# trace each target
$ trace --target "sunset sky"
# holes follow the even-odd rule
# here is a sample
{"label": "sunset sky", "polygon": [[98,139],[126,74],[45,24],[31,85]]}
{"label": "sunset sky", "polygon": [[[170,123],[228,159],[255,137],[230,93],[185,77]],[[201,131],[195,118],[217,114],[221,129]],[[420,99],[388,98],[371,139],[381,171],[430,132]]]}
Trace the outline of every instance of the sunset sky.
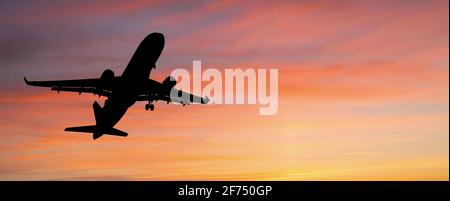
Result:
{"label": "sunset sky", "polygon": [[[16,1],[0,1],[0,180],[449,180],[449,4],[448,0],[386,1],[160,1]],[[129,133],[127,138],[106,135],[94,141],[90,134],[63,132],[64,128],[95,123],[91,104],[96,100],[103,105],[104,99],[89,94],[57,93],[48,89],[25,86],[23,77],[34,80],[74,79],[99,77],[107,67],[120,75],[140,41],[151,32],[161,32],[166,36],[165,48],[151,75],[152,79],[161,81],[175,68],[192,69],[192,60],[202,60],[202,68],[279,68],[279,110],[275,116],[258,116],[258,105],[199,105],[185,106],[157,103],[153,112],[144,110],[144,101],[132,106],[116,127]]]}

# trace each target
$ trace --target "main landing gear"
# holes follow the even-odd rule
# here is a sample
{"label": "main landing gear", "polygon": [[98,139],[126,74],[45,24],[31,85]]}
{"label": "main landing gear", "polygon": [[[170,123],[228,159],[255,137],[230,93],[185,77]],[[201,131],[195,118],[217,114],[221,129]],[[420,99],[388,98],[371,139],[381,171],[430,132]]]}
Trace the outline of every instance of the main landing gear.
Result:
{"label": "main landing gear", "polygon": [[152,111],[154,110],[154,104],[149,103],[145,105],[145,110],[149,110],[149,108],[151,112]]}

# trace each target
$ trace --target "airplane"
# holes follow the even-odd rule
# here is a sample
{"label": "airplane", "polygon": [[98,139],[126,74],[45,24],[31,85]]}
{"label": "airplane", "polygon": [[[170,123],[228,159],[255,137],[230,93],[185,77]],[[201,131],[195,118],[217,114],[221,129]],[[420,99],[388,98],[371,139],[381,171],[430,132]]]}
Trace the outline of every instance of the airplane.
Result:
{"label": "airplane", "polygon": [[[174,78],[169,76],[161,82],[156,81],[149,78],[151,70],[156,68],[156,62],[161,54],[164,47],[165,41],[164,35],[160,33],[151,33],[142,40],[122,74],[121,76],[116,76],[112,70],[106,68],[99,78],[68,80],[42,81],[29,81],[24,77],[25,83],[30,86],[47,87],[54,91],[76,92],[80,94],[85,93],[91,93],[95,95],[107,97],[102,108],[96,100],[93,104],[93,108],[96,124],[94,125],[71,127],[65,128],[65,131],[77,132],[92,133],[94,141],[104,134],[125,137],[129,134],[114,127],[124,115],[128,109],[137,101],[148,101],[144,109],[154,111],[154,106],[153,102],[160,100],[168,103],[178,103],[183,105],[195,103],[203,104],[207,104],[209,100],[208,96],[204,98],[174,88],[176,82]],[[171,93],[174,89],[176,93]]]}

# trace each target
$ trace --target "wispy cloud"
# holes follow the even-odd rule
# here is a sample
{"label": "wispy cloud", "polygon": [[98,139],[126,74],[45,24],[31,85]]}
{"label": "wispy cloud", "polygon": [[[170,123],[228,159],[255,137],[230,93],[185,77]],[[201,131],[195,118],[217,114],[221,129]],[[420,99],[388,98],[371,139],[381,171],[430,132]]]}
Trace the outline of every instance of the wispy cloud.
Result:
{"label": "wispy cloud", "polygon": [[[162,180],[190,179],[227,180],[448,180],[448,116],[449,24],[448,1],[283,1],[276,4],[270,1],[189,1],[185,2],[149,1],[30,2],[14,1],[0,3],[0,126],[0,180],[75,180],[79,179]],[[104,99],[93,96],[51,92],[47,89],[29,88],[23,82],[23,75],[35,79],[62,79],[96,77],[107,67],[120,74],[139,42],[150,32],[163,32],[166,37],[166,47],[150,78],[161,80],[173,69],[180,67],[190,68],[194,59],[202,59],[203,68],[257,68],[270,67],[279,69],[280,102],[278,115],[267,117],[257,116],[257,105],[176,106],[157,103],[155,112],[146,112],[140,102],[130,109],[117,127],[131,133],[126,139],[107,136],[93,142],[90,135],[66,133],[64,127],[94,123],[91,109],[94,99],[102,103]]]}

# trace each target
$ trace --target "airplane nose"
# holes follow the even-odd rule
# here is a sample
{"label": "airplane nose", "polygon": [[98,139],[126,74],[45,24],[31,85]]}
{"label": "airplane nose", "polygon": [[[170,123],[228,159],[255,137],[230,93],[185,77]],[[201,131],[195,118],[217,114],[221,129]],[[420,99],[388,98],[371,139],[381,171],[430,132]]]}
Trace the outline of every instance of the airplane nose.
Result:
{"label": "airplane nose", "polygon": [[162,50],[163,48],[165,43],[165,39],[163,34],[161,33],[155,32],[146,36],[142,42],[141,41],[140,47],[141,45],[144,47],[148,47],[155,50],[157,52],[163,51]]}
{"label": "airplane nose", "polygon": [[159,41],[164,41],[165,39],[163,34],[158,32],[155,32],[151,33],[148,37],[154,38],[155,39]]}

